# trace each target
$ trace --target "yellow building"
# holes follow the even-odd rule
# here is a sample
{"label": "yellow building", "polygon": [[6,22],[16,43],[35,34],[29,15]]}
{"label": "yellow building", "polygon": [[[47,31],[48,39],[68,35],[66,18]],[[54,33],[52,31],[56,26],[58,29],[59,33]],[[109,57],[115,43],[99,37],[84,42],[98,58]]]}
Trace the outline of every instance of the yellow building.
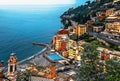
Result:
{"label": "yellow building", "polygon": [[106,16],[109,16],[113,14],[115,9],[116,8],[113,8],[106,10],[106,14],[105,12]]}
{"label": "yellow building", "polygon": [[120,1],[120,0],[115,0],[112,2],[116,2]]}
{"label": "yellow building", "polygon": [[120,34],[120,23],[119,22],[116,22],[112,23],[107,23],[106,26],[105,31],[107,32]]}
{"label": "yellow building", "polygon": [[77,25],[75,28],[75,32],[78,36],[82,35],[86,33],[86,26],[84,25]]}
{"label": "yellow building", "polygon": [[72,48],[71,48],[67,51],[69,52],[69,56],[70,58],[74,58],[74,57],[76,54],[76,50]]}
{"label": "yellow building", "polygon": [[80,54],[78,53],[80,53],[78,49],[74,47],[75,48],[71,48],[68,50],[69,56],[69,58],[74,58],[76,60],[80,60],[81,58],[80,59]]}
{"label": "yellow building", "polygon": [[55,50],[58,51],[61,49],[61,40],[57,40],[55,46]]}

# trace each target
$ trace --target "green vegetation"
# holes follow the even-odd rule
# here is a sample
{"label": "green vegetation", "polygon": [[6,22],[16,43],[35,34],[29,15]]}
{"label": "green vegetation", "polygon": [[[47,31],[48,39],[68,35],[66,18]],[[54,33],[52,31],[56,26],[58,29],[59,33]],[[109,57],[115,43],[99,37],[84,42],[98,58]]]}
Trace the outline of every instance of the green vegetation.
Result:
{"label": "green vegetation", "polygon": [[120,79],[120,60],[116,59],[118,58],[113,58],[111,59],[106,61],[107,74],[106,81],[119,81]]}
{"label": "green vegetation", "polygon": [[99,67],[99,71],[98,72],[97,67],[99,60],[98,54],[99,55],[100,54],[97,49],[97,47],[91,44],[85,44],[84,46],[83,44],[84,50],[81,56],[81,60],[82,58],[81,63],[80,71],[78,75],[78,76],[80,80],[81,81],[95,81],[99,80],[99,76],[96,74],[101,73],[102,73],[102,67]]}
{"label": "green vegetation", "polygon": [[83,45],[84,49],[83,54],[82,52],[81,57],[82,61],[81,59],[81,65],[79,70],[79,74],[78,75],[79,81],[119,81],[120,79],[120,69],[119,71],[120,67],[119,68],[120,64],[120,60],[116,59],[118,58],[113,58],[106,61],[101,60],[99,57],[99,54],[101,54],[97,51],[96,46],[90,43],[88,44]]}
{"label": "green vegetation", "polygon": [[107,46],[103,43],[97,40],[97,38],[92,36],[92,35],[85,34],[85,35],[79,38],[79,40],[85,40],[83,41],[88,42],[92,44],[98,46],[96,47],[101,47],[106,48],[111,50],[115,50],[120,51],[120,50],[119,46],[117,46],[113,44],[109,43],[109,46]]}
{"label": "green vegetation", "polygon": [[[71,25],[70,20],[76,21],[77,22],[81,24],[85,24],[86,22],[87,21],[91,19],[91,17],[96,17],[96,13],[100,11],[104,11],[110,8],[112,8],[116,7],[116,9],[120,7],[118,5],[117,7],[111,3],[105,6],[104,4],[111,2],[113,2],[113,0],[102,0],[99,2],[92,1],[92,2],[89,0],[88,0],[85,5],[78,6],[77,8],[71,8],[67,11],[62,14],[61,17],[62,20],[61,21],[65,27]],[[103,20],[99,20],[103,22],[104,22],[104,18],[105,19],[104,17]],[[68,21],[66,24],[66,19]]]}
{"label": "green vegetation", "polygon": [[110,48],[111,48],[115,50],[120,51],[120,50],[119,46],[117,46],[111,43],[109,43],[110,45],[109,49]]}
{"label": "green vegetation", "polygon": [[16,81],[29,81],[30,73],[31,72],[26,70],[24,73],[20,74],[18,74],[17,79]]}

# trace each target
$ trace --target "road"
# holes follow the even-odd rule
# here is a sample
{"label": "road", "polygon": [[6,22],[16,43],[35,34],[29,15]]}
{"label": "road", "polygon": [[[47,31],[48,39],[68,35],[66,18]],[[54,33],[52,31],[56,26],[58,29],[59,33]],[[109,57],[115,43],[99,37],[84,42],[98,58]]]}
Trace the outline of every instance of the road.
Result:
{"label": "road", "polygon": [[110,42],[111,43],[119,46],[120,45],[120,41],[118,40],[111,39],[107,37],[103,34],[101,33],[89,32],[88,33],[88,34],[93,35],[95,37],[105,40],[106,42]]}

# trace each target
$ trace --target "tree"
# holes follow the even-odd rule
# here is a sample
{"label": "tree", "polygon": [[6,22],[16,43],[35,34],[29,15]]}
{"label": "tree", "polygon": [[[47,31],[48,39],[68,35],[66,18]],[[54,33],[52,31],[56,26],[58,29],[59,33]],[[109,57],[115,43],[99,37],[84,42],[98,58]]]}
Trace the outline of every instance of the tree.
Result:
{"label": "tree", "polygon": [[106,61],[107,75],[105,79],[107,80],[105,81],[119,81],[120,79],[120,60],[114,57],[114,58],[111,59]]}
{"label": "tree", "polygon": [[90,44],[86,44],[82,47],[84,47],[84,50],[81,56],[81,60],[82,58],[81,63],[80,71],[78,75],[78,76],[80,80],[81,81],[87,81],[96,80],[100,77],[97,75],[99,72],[103,72],[99,69],[99,71],[97,69],[97,65],[99,61],[99,56],[98,58],[99,52],[97,51],[97,47],[94,45]]}
{"label": "tree", "polygon": [[79,81],[119,81],[120,79],[120,60],[116,58],[112,58],[108,60],[104,61],[106,60],[102,60],[98,57],[99,53],[97,50],[97,46],[93,44],[89,43],[90,44],[86,44],[82,47],[84,47],[84,50],[81,56],[81,66],[79,70],[79,74],[78,75]]}

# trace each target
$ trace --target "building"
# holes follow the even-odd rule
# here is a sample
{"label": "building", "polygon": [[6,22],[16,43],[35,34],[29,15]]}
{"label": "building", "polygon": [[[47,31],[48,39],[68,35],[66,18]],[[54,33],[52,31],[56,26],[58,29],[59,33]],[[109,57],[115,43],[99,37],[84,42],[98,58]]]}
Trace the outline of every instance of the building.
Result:
{"label": "building", "polygon": [[55,46],[55,50],[58,51],[66,51],[67,49],[66,45],[67,45],[66,41],[61,40],[57,40]]}
{"label": "building", "polygon": [[57,75],[56,70],[56,66],[55,65],[51,65],[49,68],[50,70],[50,72],[47,76],[46,74],[46,78],[50,79],[54,79],[56,76]]}
{"label": "building", "polygon": [[108,22],[115,22],[120,21],[120,17],[114,16],[110,17],[107,17],[106,20]]}
{"label": "building", "polygon": [[114,14],[115,8],[113,8],[106,10],[106,14],[105,12],[106,16],[110,16],[110,15]]}
{"label": "building", "polygon": [[120,1],[120,0],[113,0],[113,2],[117,2]]}
{"label": "building", "polygon": [[62,35],[56,35],[53,39],[53,45],[55,46],[55,50],[58,51],[65,51],[66,49],[66,42],[69,38],[68,35],[64,34]]}
{"label": "building", "polygon": [[93,31],[96,32],[101,32],[103,30],[103,26],[93,26]]}
{"label": "building", "polygon": [[58,32],[59,35],[63,34],[67,34],[68,35],[69,34],[69,30],[67,29],[60,29]]}
{"label": "building", "polygon": [[77,25],[75,28],[75,33],[79,36],[84,35],[86,32],[86,26],[84,25]]}
{"label": "building", "polygon": [[56,35],[53,37],[53,41],[52,44],[55,45],[57,40],[60,40],[62,38],[58,35]]}
{"label": "building", "polygon": [[52,64],[49,64],[49,65],[45,67],[39,66],[37,66],[37,67],[33,65],[26,68],[28,70],[31,72],[31,76],[36,76],[40,78],[43,78],[47,80],[47,79],[51,79],[51,80],[55,78],[57,73],[56,72],[56,66]]}
{"label": "building", "polygon": [[68,51],[63,51],[62,54],[63,57],[68,58],[69,56],[69,55]]}
{"label": "building", "polygon": [[2,76],[3,78],[4,70],[4,63],[5,62],[1,61],[0,66],[0,81],[4,80],[3,79]]}
{"label": "building", "polygon": [[99,3],[101,0],[94,0],[94,1]]}
{"label": "building", "polygon": [[55,45],[58,40],[64,40],[65,41],[68,37],[68,35],[67,34],[63,34],[61,35],[55,35],[53,38],[52,44]]}
{"label": "building", "polygon": [[60,51],[61,49],[61,40],[57,40],[55,45],[55,49],[56,51]]}
{"label": "building", "polygon": [[67,49],[66,45],[67,47],[67,42],[65,41],[61,41],[61,49],[59,50],[64,51],[68,50]]}
{"label": "building", "polygon": [[53,79],[49,79],[41,77],[35,76],[31,76],[31,80],[29,81],[56,81]]}
{"label": "building", "polygon": [[120,34],[120,23],[119,22],[116,22],[112,23],[107,23],[105,29],[106,32],[113,33]]}
{"label": "building", "polygon": [[69,54],[69,55],[68,59],[69,58],[77,60],[80,60],[81,58],[80,59],[80,54],[78,53],[80,53],[78,49],[74,47],[73,49],[72,47],[68,50]]}
{"label": "building", "polygon": [[89,20],[85,23],[86,27],[88,27],[93,26],[91,25],[95,22],[91,20]]}
{"label": "building", "polygon": [[17,73],[17,63],[18,61],[16,55],[15,57],[15,53],[11,53],[10,58],[8,61],[8,72],[7,77],[12,81],[16,81]]}

